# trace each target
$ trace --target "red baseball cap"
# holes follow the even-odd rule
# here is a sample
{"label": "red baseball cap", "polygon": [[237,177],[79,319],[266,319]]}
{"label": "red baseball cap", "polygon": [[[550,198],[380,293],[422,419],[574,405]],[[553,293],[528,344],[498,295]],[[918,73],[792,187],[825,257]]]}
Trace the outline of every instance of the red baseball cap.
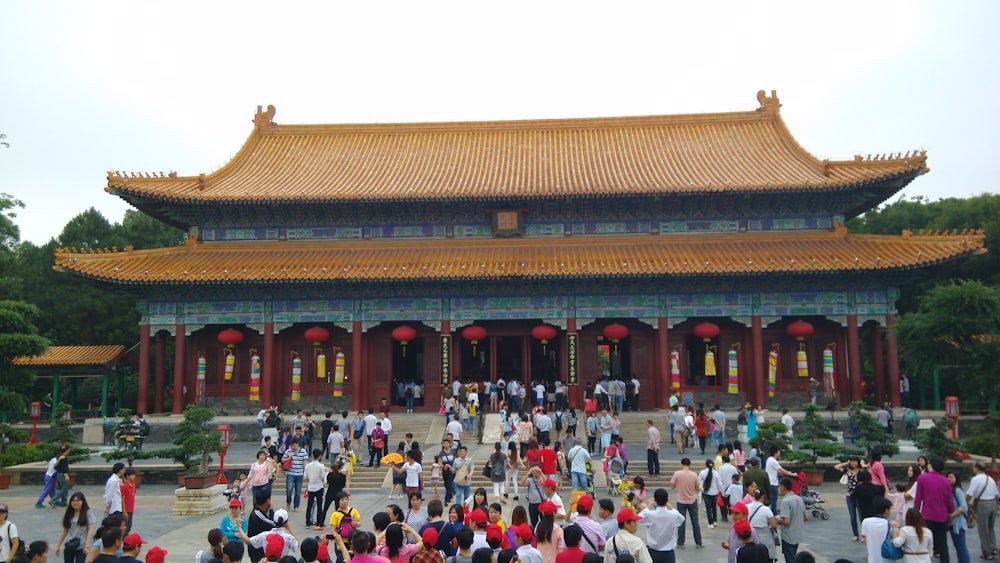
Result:
{"label": "red baseball cap", "polygon": [[500,527],[496,524],[492,524],[487,527],[486,532],[486,537],[488,541],[495,539],[500,540],[504,535]]}
{"label": "red baseball cap", "polygon": [[530,544],[534,536],[533,531],[530,525],[526,524],[519,524],[521,525],[516,525],[509,528],[524,542]]}
{"label": "red baseball cap", "polygon": [[556,504],[550,501],[546,501],[539,504],[538,509],[539,514],[546,515],[552,515],[556,513],[557,509]]}
{"label": "red baseball cap", "polygon": [[588,495],[584,495],[577,500],[577,507],[585,512],[589,512],[593,509],[594,503],[592,497]]}
{"label": "red baseball cap", "polygon": [[150,549],[149,549],[145,556],[146,563],[164,563],[165,559],[168,554],[168,551],[158,546],[156,546]]}
{"label": "red baseball cap", "polygon": [[277,533],[273,533],[266,537],[265,557],[270,558],[281,558],[284,549],[285,543],[283,536]]}
{"label": "red baseball cap", "polygon": [[130,548],[134,548],[140,545],[147,544],[148,542],[143,541],[141,537],[138,533],[133,533],[126,536],[123,540],[123,546]]}
{"label": "red baseball cap", "polygon": [[742,502],[738,502],[731,507],[730,510],[731,513],[738,513],[749,514],[748,509],[746,504]]}
{"label": "red baseball cap", "polygon": [[488,516],[482,509],[477,509],[472,511],[469,515],[469,520],[478,524],[486,524],[488,521]]}
{"label": "red baseball cap", "polygon": [[733,525],[733,529],[736,534],[741,537],[749,537],[752,533],[752,528],[750,524],[747,520],[738,520]]}
{"label": "red baseball cap", "polygon": [[423,531],[421,538],[426,545],[434,546],[438,542],[439,536],[438,532],[434,528],[430,527]]}
{"label": "red baseball cap", "polygon": [[617,520],[619,524],[622,524],[631,521],[640,521],[643,519],[636,515],[631,509],[627,508],[622,508],[617,515]]}
{"label": "red baseball cap", "polygon": [[542,480],[541,487],[546,488],[550,488],[554,489],[558,488],[556,483],[553,479],[549,478],[543,481]]}

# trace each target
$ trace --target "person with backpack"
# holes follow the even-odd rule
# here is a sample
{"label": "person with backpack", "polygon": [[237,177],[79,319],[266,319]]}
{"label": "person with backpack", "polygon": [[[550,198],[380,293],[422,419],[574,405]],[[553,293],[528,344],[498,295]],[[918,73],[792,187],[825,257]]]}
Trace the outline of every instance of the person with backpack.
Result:
{"label": "person with backpack", "polygon": [[361,528],[362,521],[360,513],[354,508],[349,505],[350,494],[346,492],[341,492],[335,497],[336,509],[331,515],[329,522],[331,527],[340,537],[345,538],[350,537],[351,532]]}
{"label": "person with backpack", "polygon": [[134,419],[133,425],[135,428],[135,446],[137,450],[142,451],[144,441],[149,435],[151,431],[150,425],[145,420],[142,413],[136,413]]}
{"label": "person with backpack", "polygon": [[0,562],[8,562],[17,556],[26,554],[26,549],[24,543],[19,537],[17,526],[8,520],[9,512],[9,506],[5,503],[0,503]]}

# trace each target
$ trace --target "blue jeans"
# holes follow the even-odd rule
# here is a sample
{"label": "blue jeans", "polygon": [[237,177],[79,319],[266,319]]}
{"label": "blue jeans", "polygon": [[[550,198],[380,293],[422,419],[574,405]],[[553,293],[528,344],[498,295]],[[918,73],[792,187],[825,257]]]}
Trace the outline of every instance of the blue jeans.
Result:
{"label": "blue jeans", "polygon": [[619,412],[623,412],[624,400],[624,395],[614,395],[615,406],[615,410]]}
{"label": "blue jeans", "polygon": [[410,396],[406,396],[406,406],[407,410],[412,410],[414,405],[414,397]]}
{"label": "blue jeans", "polygon": [[685,522],[680,527],[677,533],[678,540],[677,545],[682,546],[685,542],[685,535],[687,523],[691,523],[694,538],[696,545],[702,545],[702,540],[700,528],[698,520],[698,507],[697,502],[688,504],[677,502],[676,507],[677,511],[686,516]]}
{"label": "blue jeans", "polygon": [[714,444],[717,448],[725,442],[725,435],[724,430],[717,429],[712,435]]}
{"label": "blue jeans", "polygon": [[784,556],[785,563],[794,563],[797,554],[798,544],[790,544],[782,540],[781,551]]}
{"label": "blue jeans", "polygon": [[466,499],[470,498],[472,494],[471,489],[471,485],[460,485],[455,482],[456,503],[460,505],[464,505]]}
{"label": "blue jeans", "polygon": [[950,528],[950,533],[956,553],[958,563],[970,563],[970,554],[967,546],[966,537],[966,530],[962,530],[957,532],[952,528]]}
{"label": "blue jeans", "polygon": [[857,501],[848,494],[846,497],[846,503],[848,511],[849,511],[852,534],[855,537],[859,537],[858,528],[858,521],[859,511]]}
{"label": "blue jeans", "polygon": [[585,472],[577,472],[573,471],[575,472],[571,472],[571,476],[572,486],[574,490],[581,490],[586,491],[588,488],[588,480]]}
{"label": "blue jeans", "polygon": [[302,496],[302,491],[303,475],[286,475],[286,504],[292,504],[292,502],[294,497],[294,508],[299,508]]}
{"label": "blue jeans", "polygon": [[272,489],[272,485],[269,481],[266,485],[254,486],[252,488],[253,499],[251,501],[252,504],[256,505],[256,500],[258,493],[266,491],[266,494],[270,497]]}
{"label": "blue jeans", "polygon": [[771,508],[772,512],[777,513],[778,501],[778,485],[770,485],[770,495],[769,500],[770,502],[769,507]]}

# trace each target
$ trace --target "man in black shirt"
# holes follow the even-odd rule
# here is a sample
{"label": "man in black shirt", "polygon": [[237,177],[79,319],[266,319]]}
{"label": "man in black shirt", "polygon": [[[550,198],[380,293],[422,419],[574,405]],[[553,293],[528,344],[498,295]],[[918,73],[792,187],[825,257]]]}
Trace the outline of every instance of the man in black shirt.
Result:
{"label": "man in black shirt", "polygon": [[330,434],[334,426],[334,423],[332,419],[333,411],[327,411],[325,414],[325,419],[321,422],[322,454],[324,459],[329,460],[329,446],[327,442]]}
{"label": "man in black shirt", "polygon": [[[273,511],[271,507],[271,496],[269,492],[260,491],[255,499],[255,507],[248,520],[247,528],[247,536],[252,537],[260,533],[272,530],[275,526],[273,519]],[[248,553],[251,561],[259,561],[264,558],[265,554],[263,549],[258,548],[248,545]]]}
{"label": "man in black shirt", "polygon": [[101,552],[94,559],[91,563],[121,563],[121,560],[116,555],[117,551],[122,547],[122,533],[120,527],[107,527],[101,536],[102,548]]}

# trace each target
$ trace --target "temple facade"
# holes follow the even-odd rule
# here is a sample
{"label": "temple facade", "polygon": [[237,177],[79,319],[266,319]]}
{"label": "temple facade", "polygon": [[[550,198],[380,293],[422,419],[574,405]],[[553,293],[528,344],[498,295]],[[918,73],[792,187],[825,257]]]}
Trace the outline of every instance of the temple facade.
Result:
{"label": "temple facade", "polygon": [[[139,412],[160,412],[169,389],[174,413],[190,402],[267,405],[361,409],[396,398],[398,382],[423,382],[422,408],[435,411],[454,380],[564,381],[571,404],[581,406],[585,385],[606,376],[638,379],[640,408],[665,407],[672,389],[694,401],[803,402],[812,387],[842,404],[861,397],[872,379],[875,398],[899,405],[899,365],[892,331],[899,288],[935,268],[985,251],[982,232],[882,236],[849,234],[843,222],[875,207],[928,170],[925,152],[820,161],[797,144],[780,117],[778,96],[761,91],[753,111],[712,114],[467,123],[278,125],[273,107],[258,109],[248,141],[230,162],[215,172],[193,176],[109,172],[106,189],[141,211],[189,232],[184,246],[151,250],[57,251],[55,268],[137,296],[141,314]],[[859,345],[859,328],[872,325],[870,346]]]}

